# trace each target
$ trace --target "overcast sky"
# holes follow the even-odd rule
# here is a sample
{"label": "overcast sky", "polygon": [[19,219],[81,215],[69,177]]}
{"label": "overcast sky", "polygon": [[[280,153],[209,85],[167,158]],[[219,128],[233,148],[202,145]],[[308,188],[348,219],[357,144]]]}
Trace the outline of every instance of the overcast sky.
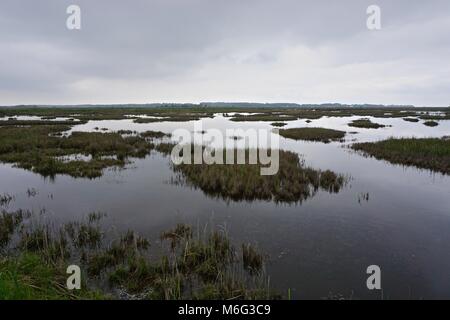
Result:
{"label": "overcast sky", "polygon": [[[0,105],[31,104],[126,103],[228,101],[321,103],[326,102],[357,103],[409,104],[421,106],[450,106],[450,0],[343,0],[339,1],[303,0],[95,0],[0,0]],[[381,30],[371,31],[366,26],[366,8],[374,3],[381,7]],[[72,3],[81,7],[81,30],[67,30],[66,25],[66,9]]]}

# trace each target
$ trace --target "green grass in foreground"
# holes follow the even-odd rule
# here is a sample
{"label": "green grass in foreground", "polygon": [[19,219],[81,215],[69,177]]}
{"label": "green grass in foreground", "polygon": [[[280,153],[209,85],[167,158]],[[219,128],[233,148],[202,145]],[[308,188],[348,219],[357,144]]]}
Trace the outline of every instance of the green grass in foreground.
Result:
{"label": "green grass in foreground", "polygon": [[322,128],[313,128],[305,127],[307,128],[302,128],[282,129],[278,131],[280,135],[286,138],[297,140],[318,141],[328,143],[332,141],[341,141],[345,136],[346,132],[337,130]]}
{"label": "green grass in foreground", "polygon": [[352,149],[361,151],[370,156],[388,161],[395,164],[399,164],[421,168],[428,169],[446,174],[450,174],[450,140],[447,138],[425,138],[421,139],[411,138],[396,139],[392,138],[387,140],[370,143],[359,143],[352,145]]}
{"label": "green grass in foreground", "polygon": [[73,299],[109,299],[108,295],[95,290],[88,290],[83,285],[81,290],[70,291],[64,286],[67,276],[62,269],[47,263],[37,254],[31,253],[23,253],[15,257],[0,257],[0,300],[50,300]]}
{"label": "green grass in foreground", "polygon": [[385,125],[377,123],[372,122],[370,119],[357,119],[359,120],[354,120],[348,124],[349,126],[354,127],[360,128],[375,129],[386,127]]}
{"label": "green grass in foreground", "polygon": [[[161,254],[149,254],[150,242],[132,231],[107,237],[108,231],[102,228],[101,221],[103,214],[93,213],[86,219],[56,226],[50,222],[43,223],[31,213],[18,210],[13,212],[2,211],[0,217],[0,299],[103,299],[130,298],[166,300],[181,299],[270,299],[280,297],[270,290],[264,271],[265,257],[249,244],[242,244],[241,249],[234,247],[224,231],[215,230],[196,232],[189,225],[179,224],[173,229],[161,234]],[[80,265],[82,280],[82,290],[67,290],[66,285],[67,275],[65,271],[68,265]]]}

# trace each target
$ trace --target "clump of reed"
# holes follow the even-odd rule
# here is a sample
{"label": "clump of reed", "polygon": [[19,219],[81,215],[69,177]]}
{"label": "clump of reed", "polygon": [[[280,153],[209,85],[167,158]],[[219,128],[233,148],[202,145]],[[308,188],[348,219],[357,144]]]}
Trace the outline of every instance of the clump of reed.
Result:
{"label": "clump of reed", "polygon": [[179,122],[192,121],[199,120],[203,117],[206,117],[202,115],[180,114],[182,113],[178,114],[167,114],[163,117],[153,118],[138,118],[134,119],[134,122],[144,124],[144,123],[165,122]]}
{"label": "clump of reed", "polygon": [[439,125],[439,123],[435,121],[431,120],[427,121],[426,120],[423,124],[426,126],[431,127],[435,127]]}
{"label": "clump of reed", "polygon": [[[103,169],[113,166],[123,167],[129,157],[145,157],[150,151],[153,145],[140,136],[130,136],[124,137],[117,133],[81,132],[74,132],[69,136],[58,136],[54,135],[71,128],[67,126],[53,125],[51,126],[11,127],[0,127],[0,161],[12,163],[19,167],[30,170],[45,176],[54,176],[58,174],[67,174],[74,177],[82,177],[95,178],[101,176]],[[91,161],[63,161],[58,158],[72,154],[92,155]]]}
{"label": "clump of reed", "polygon": [[268,121],[272,122],[289,121],[293,121],[298,119],[298,117],[296,116],[291,116],[280,114],[254,114],[252,115],[237,115],[231,118],[230,120],[235,122],[250,121]]}
{"label": "clump of reed", "polygon": [[118,130],[117,133],[123,135],[128,135],[137,134],[137,132],[132,130]]}
{"label": "clump of reed", "polygon": [[94,252],[87,256],[83,256],[88,265],[87,270],[90,276],[100,276],[102,272],[113,269],[118,266],[129,262],[133,262],[136,258],[140,257],[140,252],[148,250],[150,246],[150,242],[146,239],[129,230],[111,243],[110,245]]}
{"label": "clump of reed", "polygon": [[[271,117],[281,121],[290,119],[317,119],[328,116],[341,117],[359,116],[364,117],[392,118],[415,117],[420,113],[419,118],[429,120],[450,119],[450,113],[447,108],[417,108],[409,106],[393,107],[370,105],[346,105],[336,104],[279,106],[279,104],[237,104],[222,106],[201,103],[203,104],[163,104],[147,106],[117,106],[111,107],[103,106],[86,108],[78,107],[48,108],[24,107],[16,107],[0,108],[0,117],[32,116],[47,117],[61,117],[75,119],[85,122],[91,120],[144,119],[137,122],[184,121],[200,119],[206,117],[211,117],[218,113],[223,113],[225,117],[235,113],[234,117],[244,118],[242,121],[265,121]],[[140,116],[152,116],[156,118],[137,118]],[[440,115],[434,115],[429,112],[440,112]],[[242,113],[254,113],[248,116]],[[24,121],[25,125],[33,123]]]}
{"label": "clump of reed", "polygon": [[258,273],[262,271],[264,264],[264,256],[259,252],[256,249],[252,244],[248,243],[249,244],[242,244],[242,249],[243,265],[246,270],[253,274],[254,273]]}
{"label": "clump of reed", "polygon": [[161,236],[161,240],[169,240],[171,245],[172,250],[176,248],[183,239],[190,239],[192,236],[192,229],[190,226],[183,224],[177,224],[177,226],[172,230],[167,231],[162,233]]}
{"label": "clump of reed", "polygon": [[8,212],[3,210],[0,215],[0,249],[3,249],[9,245],[12,237],[21,225],[22,225],[23,221],[31,215],[31,213],[27,211],[20,210],[12,212]]}
{"label": "clump of reed", "polygon": [[150,131],[147,131],[140,133],[141,136],[145,138],[161,138],[168,137],[172,136],[170,134],[159,131],[154,131],[148,130]]}
{"label": "clump of reed", "polygon": [[404,120],[404,121],[417,123],[418,121],[419,123],[419,119],[417,118],[407,117],[402,119]]}
{"label": "clump of reed", "polygon": [[272,126],[277,127],[283,127],[287,125],[287,123],[281,122],[275,122],[271,123]]}
{"label": "clump of reed", "polygon": [[360,128],[375,129],[386,127],[386,125],[381,124],[372,122],[370,119],[356,119],[358,120],[354,120],[348,124],[348,126]]}
{"label": "clump of reed", "polygon": [[338,130],[329,129],[323,128],[314,128],[307,127],[303,128],[280,129],[279,132],[280,135],[286,138],[297,140],[317,141],[321,142],[328,143],[332,141],[342,141],[346,134],[346,132]]}
{"label": "clump of reed", "polygon": [[[18,120],[14,118],[11,118],[7,121],[2,121],[1,125],[3,126],[1,127],[23,127],[34,126],[63,125],[70,125],[70,126],[74,124],[74,121],[66,120],[61,121],[47,120]],[[78,121],[77,124],[87,123],[86,122],[86,121]]]}
{"label": "clump of reed", "polygon": [[[226,164],[226,152],[234,152],[236,157],[237,149],[232,150],[223,150],[223,164],[186,164],[172,165],[172,169],[180,175],[178,181],[200,189],[208,195],[228,200],[241,201],[263,200],[290,203],[301,202],[315,195],[319,189],[333,193],[339,192],[347,181],[346,177],[328,170],[324,171],[306,167],[297,154],[289,151],[279,150],[279,171],[273,175],[261,175],[261,166],[259,159],[256,164],[248,164],[249,149],[244,150],[245,154],[246,164]],[[160,152],[170,154],[174,144],[162,143],[155,147]],[[271,150],[258,150],[264,153],[270,154]],[[194,152],[195,147],[191,146],[191,152]]]}
{"label": "clump of reed", "polygon": [[399,164],[409,166],[415,166],[419,168],[428,169],[446,174],[450,174],[450,140],[443,138],[392,138],[378,142],[362,143],[357,143],[350,146],[355,150],[361,151],[366,155],[385,160],[395,164]]}

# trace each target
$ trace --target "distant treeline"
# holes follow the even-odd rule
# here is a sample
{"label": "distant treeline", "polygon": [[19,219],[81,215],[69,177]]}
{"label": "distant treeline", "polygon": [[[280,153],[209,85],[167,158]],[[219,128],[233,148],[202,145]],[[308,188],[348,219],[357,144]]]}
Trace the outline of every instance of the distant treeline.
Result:
{"label": "distant treeline", "polygon": [[[35,108],[59,108],[63,107],[70,108],[203,108],[256,108],[254,109],[267,108],[275,109],[282,108],[330,109],[353,108],[396,108],[405,109],[416,108],[412,105],[393,105],[371,104],[348,104],[334,103],[312,104],[284,103],[262,103],[240,102],[202,102],[198,104],[188,103],[158,103],[136,104],[91,104],[69,105],[27,105],[5,106],[0,106],[0,108],[22,108],[26,109]],[[431,109],[443,109],[441,108],[428,108]]]}

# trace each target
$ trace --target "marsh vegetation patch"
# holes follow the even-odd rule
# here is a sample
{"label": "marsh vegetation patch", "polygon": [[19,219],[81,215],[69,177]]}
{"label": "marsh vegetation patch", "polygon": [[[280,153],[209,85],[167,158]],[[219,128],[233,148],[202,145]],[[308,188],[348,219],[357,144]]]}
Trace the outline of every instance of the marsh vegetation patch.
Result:
{"label": "marsh vegetation patch", "polygon": [[306,127],[304,128],[300,128],[282,129],[278,131],[280,135],[286,138],[297,140],[301,140],[321,142],[328,143],[332,141],[342,141],[346,134],[346,132],[337,130],[322,128],[312,128]]}
{"label": "marsh vegetation patch", "polygon": [[158,139],[162,138],[167,137],[167,138],[171,136],[171,134],[162,132],[160,131],[154,131],[148,130],[150,131],[147,131],[140,133],[140,137],[141,136],[145,138],[153,138]]}
{"label": "marsh vegetation patch", "polygon": [[419,123],[419,119],[417,118],[406,117],[408,118],[403,118],[404,121],[417,123],[418,121]]}
{"label": "marsh vegetation patch", "polygon": [[274,127],[283,127],[287,125],[287,123],[281,122],[274,122],[270,124]]}
{"label": "marsh vegetation patch", "polygon": [[361,128],[374,129],[383,128],[387,126],[382,124],[372,122],[370,119],[356,119],[358,120],[354,120],[348,124],[348,126],[353,127]]}
{"label": "marsh vegetation patch", "polygon": [[252,115],[241,115],[235,116],[230,119],[232,121],[238,122],[247,121],[269,121],[271,122],[288,121],[298,120],[298,117],[290,115],[276,114],[256,114]]}
{"label": "marsh vegetation patch", "polygon": [[199,120],[203,117],[207,117],[206,116],[198,115],[185,115],[181,114],[179,115],[174,115],[166,117],[158,118],[138,118],[134,119],[134,122],[143,124],[147,123],[164,122],[179,122],[194,121]]}
{"label": "marsh vegetation patch", "polygon": [[429,120],[430,121],[425,121],[423,124],[426,126],[431,127],[435,127],[439,125],[439,123],[435,121]]}
{"label": "marsh vegetation patch", "polygon": [[[83,132],[74,132],[68,136],[61,136],[61,132],[69,130],[69,126],[54,125],[52,126],[8,127],[0,127],[0,161],[14,164],[18,167],[33,171],[44,176],[53,176],[57,174],[67,174],[74,177],[84,177],[93,178],[101,176],[103,169],[113,166],[124,166],[128,157],[145,157],[153,146],[143,138],[138,136],[124,137],[117,133]],[[75,159],[67,161],[67,157],[75,154],[90,157],[87,161]]]}
{"label": "marsh vegetation patch", "polygon": [[[196,120],[206,117],[212,117],[216,114],[221,113],[232,118],[233,121],[284,121],[300,119],[317,119],[328,116],[337,117],[346,117],[357,116],[364,117],[391,118],[418,117],[425,120],[437,120],[450,119],[450,113],[449,108],[417,108],[405,106],[401,107],[394,107],[367,105],[341,105],[337,104],[317,105],[294,105],[281,107],[280,104],[228,104],[221,106],[209,103],[200,104],[167,104],[91,106],[87,107],[75,106],[71,107],[21,106],[4,108],[0,107],[0,118],[10,118],[14,121],[14,117],[41,117],[41,119],[50,119],[54,122],[56,118],[69,118],[73,121],[79,120],[85,122],[89,120],[105,120],[136,119],[138,123],[146,123],[166,121],[183,121]],[[9,125],[15,125],[12,121]]]}
{"label": "marsh vegetation patch", "polygon": [[[149,240],[130,230],[113,236],[102,225],[105,214],[96,212],[89,214],[87,218],[58,225],[38,219],[33,212],[19,210],[11,212],[1,211],[0,218],[0,298],[7,299],[95,299],[120,298],[169,300],[174,299],[267,299],[279,297],[270,290],[264,271],[265,257],[250,245],[242,246],[242,250],[234,246],[225,231],[216,229],[207,229],[197,232],[189,225],[179,224],[174,228],[161,234],[161,253],[155,257],[149,254],[151,244]],[[82,290],[69,291],[66,287],[66,267],[74,263],[82,268]]]}
{"label": "marsh vegetation patch", "polygon": [[428,169],[446,174],[450,174],[450,140],[443,138],[402,138],[398,139],[392,138],[383,141],[367,143],[357,143],[352,145],[352,149],[364,152],[364,154],[380,159],[386,160],[392,163]]}
{"label": "marsh vegetation patch", "polygon": [[[172,169],[179,174],[180,181],[202,190],[205,194],[215,197],[219,197],[226,200],[241,201],[263,200],[276,202],[299,203],[315,195],[317,191],[322,190],[332,193],[337,193],[343,188],[348,179],[344,176],[328,170],[323,171],[307,167],[297,154],[289,151],[279,150],[279,171],[274,175],[261,175],[262,166],[258,160],[256,164],[233,164],[172,164]],[[169,155],[174,145],[163,143],[156,146],[156,150]],[[233,152],[233,150],[223,150],[224,158],[227,152]],[[249,152],[247,148],[245,158],[249,160]],[[235,160],[237,156],[237,150],[235,149]],[[191,147],[192,153],[195,148]],[[226,163],[225,157],[223,163]],[[262,152],[270,152],[270,150]]]}

